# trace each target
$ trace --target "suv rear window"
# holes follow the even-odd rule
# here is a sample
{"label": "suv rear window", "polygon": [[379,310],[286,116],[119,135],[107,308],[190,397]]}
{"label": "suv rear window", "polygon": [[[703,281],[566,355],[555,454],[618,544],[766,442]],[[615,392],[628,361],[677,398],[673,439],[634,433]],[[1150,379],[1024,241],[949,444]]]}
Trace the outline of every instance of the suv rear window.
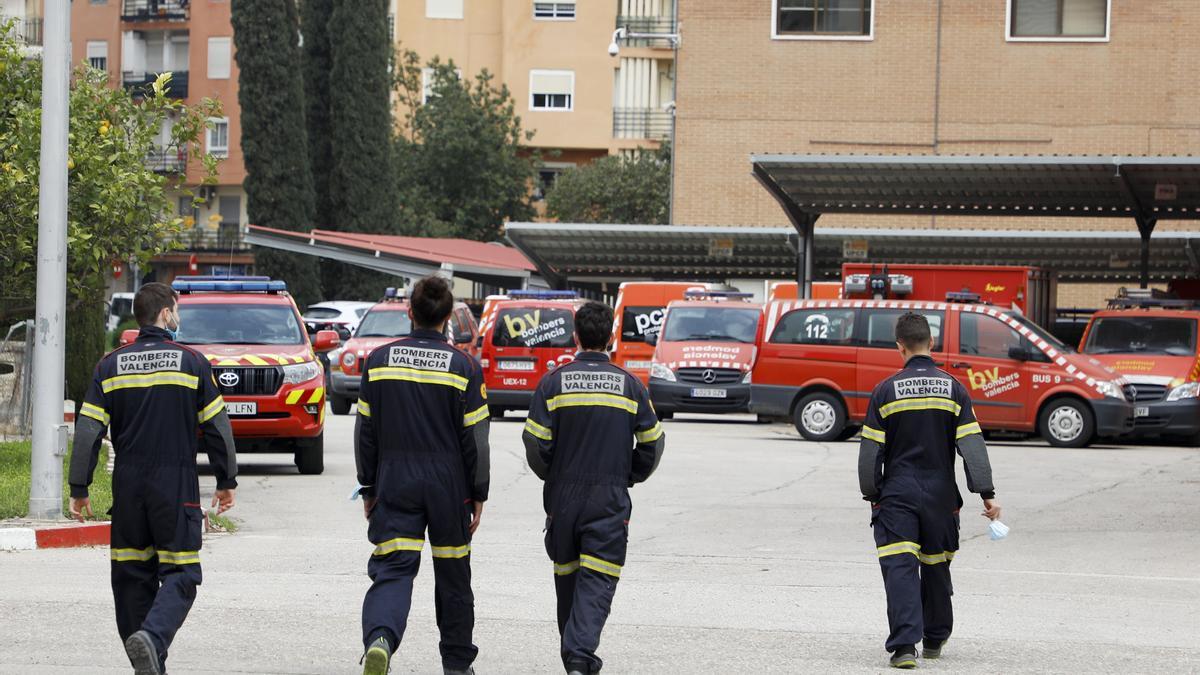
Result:
{"label": "suv rear window", "polygon": [[1195,319],[1177,317],[1131,316],[1123,317],[1103,317],[1096,319],[1089,334],[1085,352],[1091,354],[1129,353],[1158,354],[1177,356],[1193,356],[1196,352],[1197,326]]}
{"label": "suv rear window", "polygon": [[573,312],[567,309],[553,308],[519,308],[501,308],[496,319],[492,339],[493,345],[500,347],[546,348],[570,348],[574,346],[574,334]]}
{"label": "suv rear window", "polygon": [[303,315],[303,319],[333,319],[340,318],[342,313],[337,309],[325,307],[310,307]]}
{"label": "suv rear window", "polygon": [[179,308],[180,320],[179,342],[187,344],[238,344],[287,345],[304,344],[305,334],[292,306],[253,304],[181,304]]}
{"label": "suv rear window", "polygon": [[383,337],[394,338],[409,335],[412,330],[412,322],[407,312],[400,310],[381,310],[369,312],[362,320],[356,332],[355,337]]}

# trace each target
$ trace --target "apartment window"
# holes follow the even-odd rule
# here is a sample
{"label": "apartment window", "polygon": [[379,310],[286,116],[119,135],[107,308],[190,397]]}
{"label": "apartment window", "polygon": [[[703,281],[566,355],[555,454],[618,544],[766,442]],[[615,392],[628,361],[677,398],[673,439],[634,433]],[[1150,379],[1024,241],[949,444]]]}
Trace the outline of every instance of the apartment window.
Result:
{"label": "apartment window", "polygon": [[241,195],[233,195],[231,196],[220,196],[218,202],[218,211],[220,215],[220,221],[222,225],[240,225],[241,221]]}
{"label": "apartment window", "polygon": [[197,222],[199,218],[199,208],[196,204],[193,197],[189,196],[179,196],[177,199],[177,212],[181,218],[191,217],[193,223]]}
{"label": "apartment window", "polygon": [[228,157],[229,145],[229,122],[228,118],[210,118],[207,133],[206,151],[211,154],[217,157]]}
{"label": "apartment window", "polygon": [[563,173],[568,170],[576,167],[576,164],[567,162],[545,162],[537,169],[537,181],[534,187],[533,198],[534,201],[540,201],[544,199],[548,193],[554,186],[558,177]]}
{"label": "apartment window", "polygon": [[871,39],[873,35],[872,0],[773,0],[774,5],[773,24],[773,34],[775,38],[788,39]]}
{"label": "apartment window", "polygon": [[559,111],[573,111],[574,71],[540,70],[532,70],[530,76],[530,110]]}
{"label": "apartment window", "polygon": [[[422,68],[422,96],[421,103],[424,105],[433,94],[434,82],[434,69],[430,68]],[[459,81],[462,81],[462,69],[455,69],[455,75]]]}
{"label": "apartment window", "polygon": [[1009,0],[1007,23],[1009,40],[1020,41],[1060,40],[1065,41],[1104,41],[1108,39],[1109,19],[1112,0]]}
{"label": "apartment window", "polygon": [[208,41],[207,72],[208,79],[231,79],[231,37],[210,37]]}
{"label": "apartment window", "polygon": [[464,0],[425,0],[426,8],[426,18],[437,19],[464,19]]}
{"label": "apartment window", "polygon": [[545,20],[575,20],[576,5],[575,1],[561,2],[534,2],[534,18]]}
{"label": "apartment window", "polygon": [[108,43],[105,41],[88,41],[86,47],[89,66],[97,70],[106,71],[108,58]]}

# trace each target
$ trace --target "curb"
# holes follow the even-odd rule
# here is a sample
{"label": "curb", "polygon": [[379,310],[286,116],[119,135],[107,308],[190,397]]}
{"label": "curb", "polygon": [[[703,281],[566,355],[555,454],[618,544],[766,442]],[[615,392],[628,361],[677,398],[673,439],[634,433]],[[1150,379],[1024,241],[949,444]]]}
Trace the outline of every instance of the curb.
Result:
{"label": "curb", "polygon": [[57,525],[48,525],[40,527],[22,527],[0,528],[0,551],[8,551],[99,546],[108,546],[110,541],[110,523],[93,523],[91,524]]}

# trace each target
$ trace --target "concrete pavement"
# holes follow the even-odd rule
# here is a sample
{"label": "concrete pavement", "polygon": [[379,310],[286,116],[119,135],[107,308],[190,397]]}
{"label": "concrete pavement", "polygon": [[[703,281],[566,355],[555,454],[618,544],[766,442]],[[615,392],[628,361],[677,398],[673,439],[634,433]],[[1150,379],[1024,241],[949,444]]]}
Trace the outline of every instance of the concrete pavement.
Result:
{"label": "concrete pavement", "polygon": [[[886,664],[884,596],[868,523],[869,509],[856,495],[856,443],[815,444],[800,441],[791,427],[696,417],[667,422],[667,455],[652,481],[634,489],[629,557],[601,649],[609,673],[877,672]],[[972,495],[963,510],[963,550],[954,562],[957,626],[942,662],[921,663],[925,670],[965,672],[1200,672],[1200,449],[1101,446],[1084,450],[1052,449],[1040,443],[1001,443],[991,449],[999,498],[1013,532],[1005,542],[990,542]],[[360,502],[346,502],[354,483],[350,418],[330,416],[326,434],[326,474],[298,476],[288,456],[244,455],[235,517],[243,523],[239,533],[209,537],[203,552],[205,585],[171,652],[171,673],[354,673],[361,651],[359,615],[369,552]],[[480,673],[559,672],[551,568],[542,545],[541,483],[525,467],[518,417],[493,423],[493,492],[473,547]],[[0,553],[0,673],[121,673],[129,670],[113,624],[107,548]],[[432,571],[427,548],[407,634],[393,668],[393,673],[440,673],[432,598]],[[211,495],[212,477],[204,476],[201,490]]]}

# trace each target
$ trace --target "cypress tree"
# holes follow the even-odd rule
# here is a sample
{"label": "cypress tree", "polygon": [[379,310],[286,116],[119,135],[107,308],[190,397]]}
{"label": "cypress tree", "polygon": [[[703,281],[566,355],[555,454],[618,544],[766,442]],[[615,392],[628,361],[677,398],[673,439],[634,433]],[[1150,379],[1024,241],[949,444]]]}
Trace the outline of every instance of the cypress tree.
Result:
{"label": "cypress tree", "polygon": [[333,9],[333,0],[300,0],[300,19],[303,38],[302,58],[304,81],[306,118],[309,144],[308,149],[315,203],[314,222],[318,228],[334,228],[335,220],[330,187],[330,181],[333,167],[330,74],[332,67],[332,56],[329,33],[329,24]]}
{"label": "cypress tree", "polygon": [[[294,0],[233,0],[232,11],[236,60],[239,68],[238,102],[241,110],[242,146],[247,175],[245,181],[248,217],[253,224],[294,231],[307,231],[313,223],[314,205],[304,114],[304,92],[299,68],[298,17]],[[290,291],[302,307],[320,299],[321,293],[318,261],[315,257],[260,248],[255,249],[256,266],[260,272],[286,280]]]}
{"label": "cypress tree", "polygon": [[[328,30],[329,44],[332,55],[329,83],[336,83],[339,95],[330,97],[332,164],[330,188],[334,227],[342,231],[364,233],[396,233],[396,189],[392,159],[392,139],[391,78],[389,71],[393,50],[387,31],[387,0],[334,0]],[[351,298],[370,298],[378,296],[386,285],[395,283],[394,278],[360,268],[340,265],[327,265],[324,277],[326,292],[332,296]]]}

